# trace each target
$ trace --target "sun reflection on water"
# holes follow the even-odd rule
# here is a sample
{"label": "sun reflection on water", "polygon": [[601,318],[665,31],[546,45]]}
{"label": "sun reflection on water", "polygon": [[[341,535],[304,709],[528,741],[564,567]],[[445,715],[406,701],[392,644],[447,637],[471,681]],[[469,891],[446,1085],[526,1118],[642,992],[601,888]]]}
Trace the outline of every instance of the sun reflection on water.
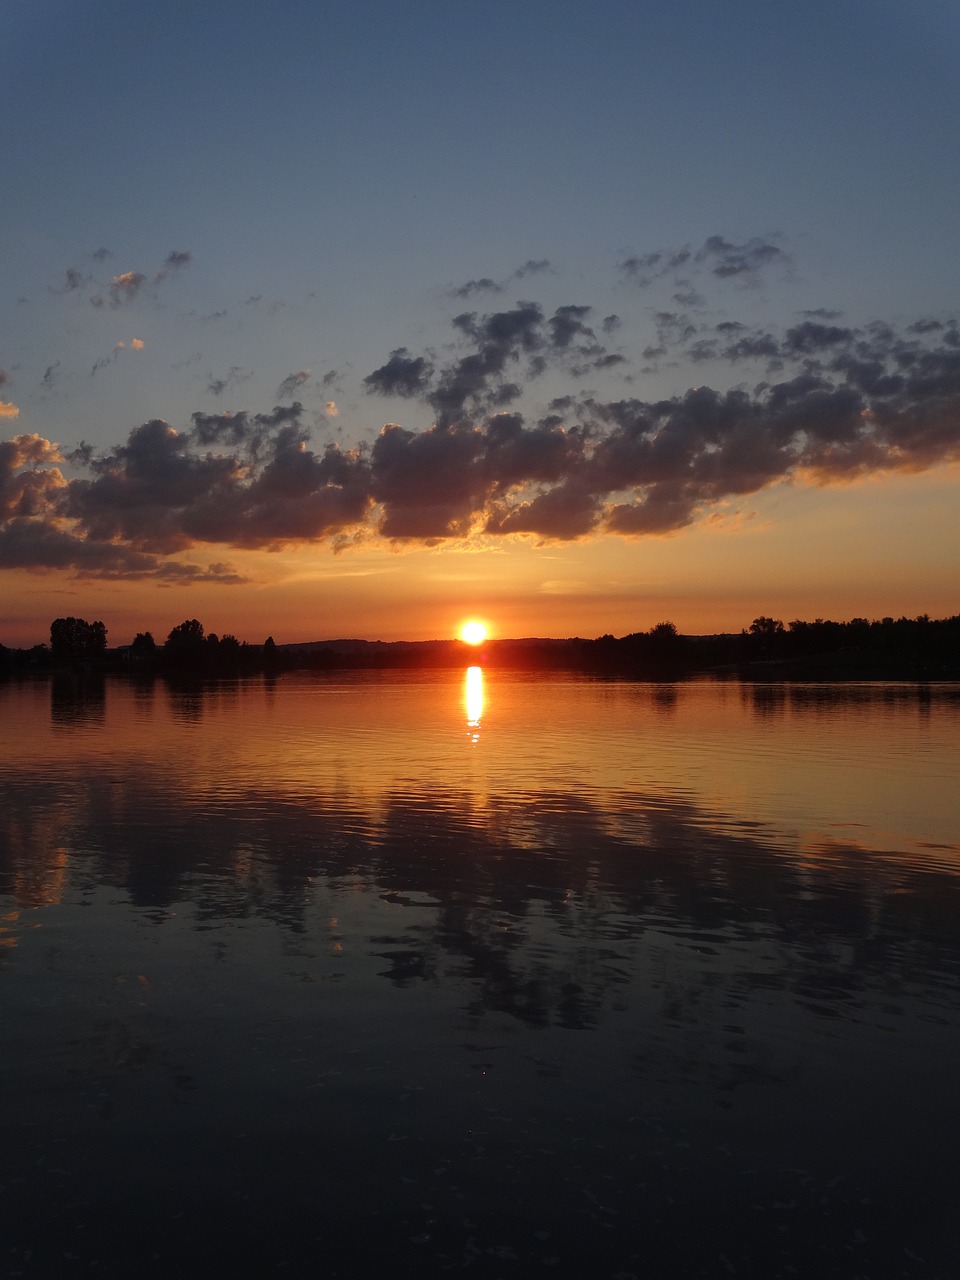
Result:
{"label": "sun reflection on water", "polygon": [[467,727],[472,741],[476,742],[479,738],[480,723],[483,712],[484,691],[483,684],[483,672],[481,666],[472,666],[467,668],[465,682],[465,701],[467,717]]}

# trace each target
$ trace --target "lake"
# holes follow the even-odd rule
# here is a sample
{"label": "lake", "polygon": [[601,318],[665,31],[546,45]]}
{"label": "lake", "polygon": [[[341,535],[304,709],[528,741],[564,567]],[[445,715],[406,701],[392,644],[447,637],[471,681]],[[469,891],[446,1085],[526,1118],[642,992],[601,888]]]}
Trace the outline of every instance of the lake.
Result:
{"label": "lake", "polygon": [[73,677],[0,684],[0,1106],[0,1256],[4,1275],[15,1276],[605,1277],[943,1277],[960,1275],[960,685],[637,683],[477,670],[294,675],[201,685]]}

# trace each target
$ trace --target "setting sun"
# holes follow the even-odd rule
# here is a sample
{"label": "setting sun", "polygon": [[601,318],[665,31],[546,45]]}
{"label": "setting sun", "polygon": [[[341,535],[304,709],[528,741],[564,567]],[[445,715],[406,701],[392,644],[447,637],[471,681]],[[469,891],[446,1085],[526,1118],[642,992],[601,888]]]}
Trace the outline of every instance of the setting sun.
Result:
{"label": "setting sun", "polygon": [[487,627],[482,623],[474,619],[463,624],[460,631],[460,636],[461,640],[470,645],[477,645],[482,644],[487,637]]}

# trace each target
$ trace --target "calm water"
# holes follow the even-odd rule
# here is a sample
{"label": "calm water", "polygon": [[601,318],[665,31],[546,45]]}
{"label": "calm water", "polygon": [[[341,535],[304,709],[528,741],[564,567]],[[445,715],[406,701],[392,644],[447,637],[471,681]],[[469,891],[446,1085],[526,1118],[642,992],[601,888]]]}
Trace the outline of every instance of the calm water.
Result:
{"label": "calm water", "polygon": [[617,1277],[956,1277],[960,1272],[960,693],[958,686],[643,684],[455,672],[430,675],[293,676],[200,688],[109,681],[0,684],[0,1274],[15,1276]]}

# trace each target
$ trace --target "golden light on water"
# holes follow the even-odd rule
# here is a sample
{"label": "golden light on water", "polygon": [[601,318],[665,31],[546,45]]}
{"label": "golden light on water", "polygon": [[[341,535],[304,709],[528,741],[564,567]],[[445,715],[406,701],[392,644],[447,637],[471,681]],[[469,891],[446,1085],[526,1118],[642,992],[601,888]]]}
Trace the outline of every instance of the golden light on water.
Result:
{"label": "golden light on water", "polygon": [[462,625],[460,632],[460,636],[461,640],[470,645],[477,645],[482,644],[487,637],[487,629],[484,623],[477,620],[469,620]]}
{"label": "golden light on water", "polygon": [[467,669],[465,684],[465,699],[468,729],[473,731],[474,741],[477,737],[483,712],[484,691],[483,686],[483,669],[478,666],[472,666]]}

